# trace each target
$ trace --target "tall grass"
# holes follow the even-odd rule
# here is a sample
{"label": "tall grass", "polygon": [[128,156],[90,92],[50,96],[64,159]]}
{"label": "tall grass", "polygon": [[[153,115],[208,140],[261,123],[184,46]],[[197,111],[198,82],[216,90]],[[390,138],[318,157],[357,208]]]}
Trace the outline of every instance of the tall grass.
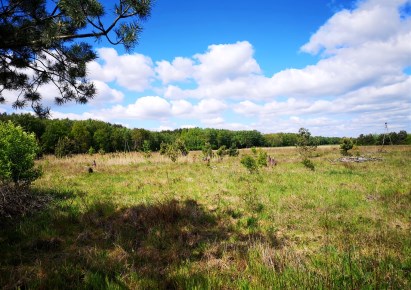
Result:
{"label": "tall grass", "polygon": [[[100,289],[270,289],[347,289],[377,288],[406,289],[411,287],[411,146],[384,147],[387,152],[378,152],[379,147],[359,147],[359,154],[380,157],[381,161],[362,163],[343,163],[335,161],[339,156],[338,146],[319,147],[313,159],[316,171],[307,170],[302,164],[294,148],[276,148],[264,149],[279,162],[276,167],[260,169],[258,174],[250,174],[240,163],[241,155],[252,154],[244,149],[238,157],[212,160],[210,166],[202,162],[200,152],[193,152],[174,163],[162,156],[155,154],[148,160],[138,153],[95,155],[80,155],[58,160],[50,155],[40,161],[45,175],[35,183],[35,192],[52,197],[47,208],[21,219],[3,222],[0,237],[0,284],[3,288]],[[93,167],[93,173],[88,173],[88,167]]]}

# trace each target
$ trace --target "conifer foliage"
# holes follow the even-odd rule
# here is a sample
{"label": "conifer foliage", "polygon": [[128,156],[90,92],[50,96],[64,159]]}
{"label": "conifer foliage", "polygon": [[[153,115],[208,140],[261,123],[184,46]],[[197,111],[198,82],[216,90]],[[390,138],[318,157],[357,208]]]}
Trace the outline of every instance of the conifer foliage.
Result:
{"label": "conifer foliage", "polygon": [[[55,97],[56,104],[63,104],[70,101],[85,103],[96,95],[96,88],[87,78],[86,64],[96,58],[96,54],[89,43],[80,40],[87,39],[95,39],[106,38],[112,45],[123,44],[128,51],[136,44],[141,27],[140,22],[149,16],[151,8],[151,0],[120,0],[114,1],[114,7],[104,7],[98,0],[0,0],[0,103],[7,102],[4,91],[15,91],[16,95],[12,102],[14,108],[24,108],[29,104],[38,115],[44,117],[49,116],[49,108],[44,106],[38,88],[46,84],[51,84],[57,87],[59,95]],[[114,15],[107,15],[105,11],[114,11]]]}

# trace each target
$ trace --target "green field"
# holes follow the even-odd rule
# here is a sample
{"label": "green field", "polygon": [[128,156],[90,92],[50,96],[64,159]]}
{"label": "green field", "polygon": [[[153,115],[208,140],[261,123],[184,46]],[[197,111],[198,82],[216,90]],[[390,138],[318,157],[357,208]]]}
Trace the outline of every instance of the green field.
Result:
{"label": "green field", "polygon": [[[388,146],[383,154],[376,147],[359,147],[357,154],[382,158],[378,161],[358,163],[335,162],[340,156],[338,147],[319,147],[312,159],[316,169],[312,171],[303,166],[295,148],[280,148],[264,149],[279,162],[276,167],[261,168],[257,174],[250,174],[240,163],[241,154],[253,154],[246,150],[241,151],[239,157],[225,157],[222,161],[212,160],[209,166],[201,160],[201,152],[192,152],[175,163],[155,153],[147,160],[139,153],[92,155],[81,155],[60,159],[48,156],[39,161],[45,174],[33,184],[34,199],[49,200],[35,213],[14,221],[3,221],[0,236],[0,288],[73,289],[343,289],[411,289],[411,146]],[[88,168],[94,159],[97,165],[92,173],[88,173]]]}

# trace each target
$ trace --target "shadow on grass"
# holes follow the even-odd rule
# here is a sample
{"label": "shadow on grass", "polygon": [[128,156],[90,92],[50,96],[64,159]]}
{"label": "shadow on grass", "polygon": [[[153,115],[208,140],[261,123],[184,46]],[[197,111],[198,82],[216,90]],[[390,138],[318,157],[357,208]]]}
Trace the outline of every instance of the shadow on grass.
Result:
{"label": "shadow on grass", "polygon": [[0,185],[0,226],[12,225],[19,221],[24,217],[31,216],[39,211],[43,210],[48,207],[53,200],[73,198],[75,194],[71,191],[65,191],[49,189],[50,190],[42,190],[34,189],[28,186],[18,186]]}
{"label": "shadow on grass", "polygon": [[[222,246],[228,238],[234,235],[244,240],[250,238],[236,233],[226,220],[205,210],[194,200],[179,201],[170,200],[152,205],[140,205],[118,210],[114,203],[100,201],[89,206],[87,211],[81,214],[70,207],[57,207],[25,221],[21,224],[7,230],[0,235],[0,246],[3,250],[0,256],[0,285],[4,288],[52,288],[56,289],[79,288],[92,289],[117,288],[165,288],[169,289],[180,288],[188,283],[189,275],[183,276],[175,272],[191,262],[202,261],[207,250],[214,247],[216,256],[223,251]],[[193,273],[200,284],[207,280],[198,273]]]}

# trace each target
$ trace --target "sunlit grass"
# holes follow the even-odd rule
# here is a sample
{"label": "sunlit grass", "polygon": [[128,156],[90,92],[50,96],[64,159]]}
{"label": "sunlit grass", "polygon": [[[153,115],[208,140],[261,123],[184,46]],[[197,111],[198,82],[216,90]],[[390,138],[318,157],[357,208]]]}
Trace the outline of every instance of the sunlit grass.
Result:
{"label": "sunlit grass", "polygon": [[[274,168],[261,168],[258,174],[249,174],[240,163],[241,156],[234,158],[226,157],[221,161],[213,160],[209,166],[201,160],[201,152],[193,152],[174,163],[155,152],[149,160],[139,153],[92,155],[79,155],[62,159],[49,156],[39,161],[45,175],[33,184],[37,192],[54,196],[54,201],[44,210],[20,221],[6,224],[0,236],[0,284],[6,288],[24,287],[39,288],[120,288],[235,289],[380,288],[404,289],[411,287],[411,147],[403,146],[385,147],[385,152],[380,152],[378,147],[359,147],[356,154],[378,156],[382,161],[359,163],[340,163],[338,146],[319,147],[312,160],[316,168],[313,172],[303,166],[295,148],[276,148],[264,149],[279,162]],[[251,150],[243,150],[240,154],[252,154]],[[93,168],[93,173],[88,173],[88,167]]]}

